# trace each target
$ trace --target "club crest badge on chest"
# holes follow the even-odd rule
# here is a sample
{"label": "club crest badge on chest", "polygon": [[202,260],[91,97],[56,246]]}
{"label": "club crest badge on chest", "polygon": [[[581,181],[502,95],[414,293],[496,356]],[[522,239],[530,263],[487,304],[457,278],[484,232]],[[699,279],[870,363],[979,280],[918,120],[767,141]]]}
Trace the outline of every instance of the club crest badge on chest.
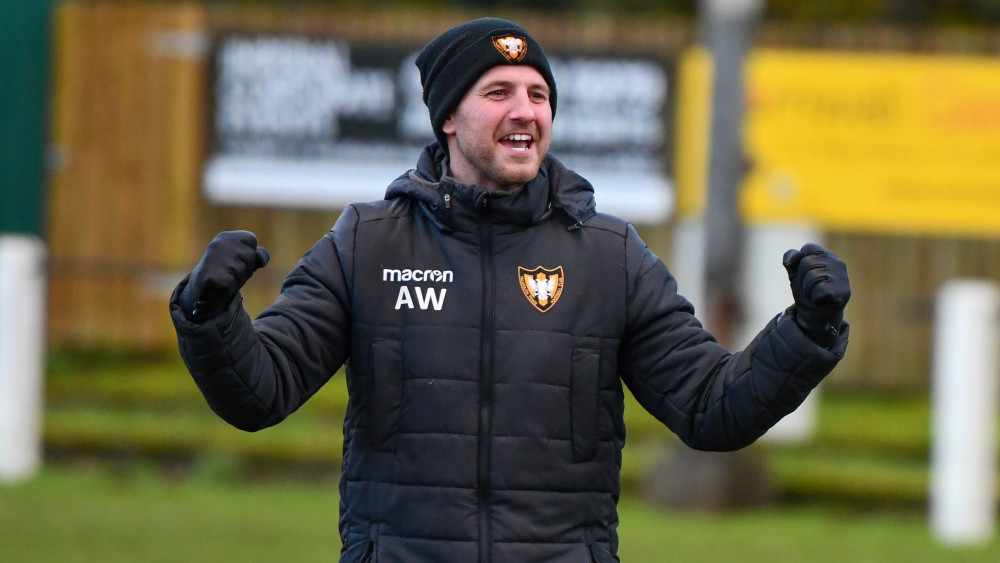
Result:
{"label": "club crest badge on chest", "polygon": [[533,269],[518,267],[518,277],[521,289],[527,299],[535,308],[544,313],[551,309],[562,295],[564,284],[564,275],[562,266],[550,269],[539,266]]}

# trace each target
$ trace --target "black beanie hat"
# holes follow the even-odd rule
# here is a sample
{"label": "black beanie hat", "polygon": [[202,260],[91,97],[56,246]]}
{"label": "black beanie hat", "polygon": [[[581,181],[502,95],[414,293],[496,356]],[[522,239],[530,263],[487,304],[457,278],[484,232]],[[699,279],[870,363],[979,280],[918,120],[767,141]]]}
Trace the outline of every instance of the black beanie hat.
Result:
{"label": "black beanie hat", "polygon": [[507,64],[531,65],[540,73],[550,89],[549,101],[554,117],[556,108],[556,87],[546,55],[540,45],[520,26],[507,20],[496,18],[481,18],[458,25],[444,32],[427,44],[417,57],[415,63],[419,69],[424,101],[428,108],[434,133],[443,149],[448,150],[446,135],[442,132],[442,125],[451,114],[469,89],[485,72],[496,66]]}

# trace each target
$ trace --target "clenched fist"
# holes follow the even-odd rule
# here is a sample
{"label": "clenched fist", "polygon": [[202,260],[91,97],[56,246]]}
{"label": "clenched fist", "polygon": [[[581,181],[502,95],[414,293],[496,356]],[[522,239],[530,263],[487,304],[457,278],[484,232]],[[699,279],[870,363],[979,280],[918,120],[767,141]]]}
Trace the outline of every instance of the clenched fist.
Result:
{"label": "clenched fist", "polygon": [[218,234],[208,246],[203,256],[192,272],[188,283],[179,296],[178,301],[184,313],[193,319],[209,317],[225,308],[257,269],[265,267],[269,260],[269,253],[264,247],[258,247],[257,237],[249,231],[225,231]]}
{"label": "clenched fist", "polygon": [[807,243],[799,250],[788,250],[783,257],[783,264],[788,274],[792,292],[796,307],[795,319],[799,327],[816,343],[825,347],[831,346],[836,340],[842,325],[844,309],[851,295],[846,265],[836,255],[815,243]]}

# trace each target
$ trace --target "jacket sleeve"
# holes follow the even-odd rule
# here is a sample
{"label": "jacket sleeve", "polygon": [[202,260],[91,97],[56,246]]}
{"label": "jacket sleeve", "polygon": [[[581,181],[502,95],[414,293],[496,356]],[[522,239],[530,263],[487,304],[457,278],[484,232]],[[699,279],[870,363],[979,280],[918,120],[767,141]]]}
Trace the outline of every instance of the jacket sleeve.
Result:
{"label": "jacket sleeve", "polygon": [[630,226],[626,238],[627,304],[628,317],[626,332],[619,355],[619,366],[623,380],[640,404],[679,436],[686,444],[695,449],[722,451],[738,449],[752,443],[784,416],[796,409],[815,386],[836,366],[846,350],[849,328],[846,323],[837,342],[827,350],[817,346],[799,328],[787,312],[776,315],[742,352],[732,353],[719,344],[694,316],[691,304],[678,294],[676,281],[664,265],[644,244]]}
{"label": "jacket sleeve", "polygon": [[199,388],[214,412],[238,429],[254,431],[276,424],[293,412],[318,390],[345,362],[350,350],[351,285],[353,262],[354,231],[357,224],[357,212],[349,207],[334,227],[309,250],[287,277],[276,301],[252,322],[242,305],[241,296],[234,299],[227,309],[212,318],[199,322],[188,320],[176,301],[188,278],[184,279],[175,290],[170,302],[170,312],[177,334],[180,353]]}

